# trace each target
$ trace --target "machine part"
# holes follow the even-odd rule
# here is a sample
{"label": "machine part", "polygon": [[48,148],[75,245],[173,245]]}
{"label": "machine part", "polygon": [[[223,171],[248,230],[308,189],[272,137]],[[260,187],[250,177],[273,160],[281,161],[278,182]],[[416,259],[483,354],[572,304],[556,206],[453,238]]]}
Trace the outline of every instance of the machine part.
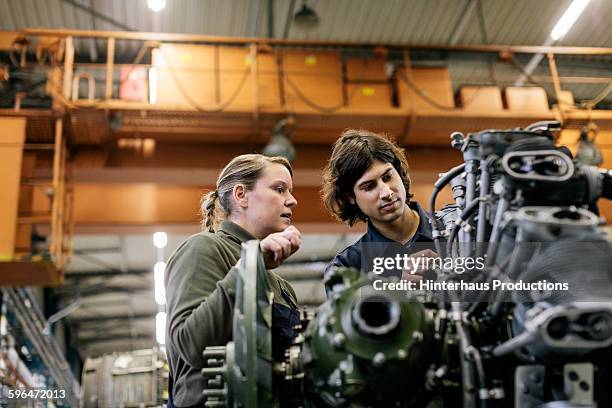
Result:
{"label": "machine part", "polygon": [[582,363],[578,364],[566,364],[563,368],[564,394],[569,398],[566,400],[546,401],[545,389],[546,385],[546,367],[542,365],[536,365],[518,366],[515,371],[515,408],[596,408],[597,406],[593,400],[593,365],[588,363]]}
{"label": "machine part", "polygon": [[524,129],[528,131],[541,133],[548,134],[554,131],[561,131],[561,123],[558,121],[540,121],[531,124]]}
{"label": "machine part", "polygon": [[546,305],[538,304],[531,309],[524,313],[518,307],[516,319],[519,323],[528,316],[526,321],[522,322],[524,329],[519,335],[497,346],[493,351],[493,355],[502,356],[523,347],[535,344],[539,347],[531,349],[538,356],[546,358],[549,352],[557,352],[572,358],[593,350],[610,346],[612,342],[612,304],[608,302],[586,302],[566,304],[547,308]]}
{"label": "machine part", "polygon": [[219,346],[207,347],[203,353],[206,366],[202,370],[202,374],[207,380],[207,387],[203,392],[205,399],[205,406],[210,407],[219,406],[217,407],[233,406],[233,398],[235,385],[233,382],[234,377],[228,374],[234,372],[233,361],[234,363],[234,344],[231,342],[224,346]]}
{"label": "machine part", "polygon": [[512,220],[519,229],[519,240],[526,242],[549,242],[561,239],[573,238],[577,240],[600,240],[602,236],[594,235],[593,232],[599,223],[599,218],[594,214],[587,210],[573,206],[565,207],[555,207],[527,206],[519,209],[512,216]]}
{"label": "machine part", "polygon": [[87,359],[84,364],[82,380],[83,391],[82,408],[107,408],[127,406],[154,407],[161,407],[167,399],[168,381],[168,367],[165,354],[157,349],[139,350],[127,353],[115,353]]}
{"label": "machine part", "polygon": [[369,336],[382,336],[387,334],[396,329],[399,324],[400,316],[400,306],[398,302],[388,297],[387,295],[382,294],[378,297],[362,298],[357,299],[352,310],[352,320],[355,327],[362,335]]}
{"label": "machine part", "polygon": [[361,271],[353,268],[334,268],[329,274],[326,280],[325,286],[329,288],[332,293],[339,293],[345,290],[351,286],[355,282],[359,280],[361,276]]}
{"label": "machine part", "polygon": [[590,363],[576,363],[572,364],[566,364],[563,369],[565,394],[568,396],[570,402],[576,404],[581,404],[581,406],[594,406],[593,396],[594,394],[594,366]]}
{"label": "machine part", "polygon": [[508,152],[502,157],[501,164],[503,169],[508,176],[514,179],[531,181],[535,180],[559,182],[565,181],[572,177],[574,173],[574,164],[567,155],[556,150],[538,150],[536,151],[520,151]]}
{"label": "machine part", "polygon": [[[432,355],[435,348],[433,318],[421,302],[398,291],[378,291],[372,287],[372,277],[363,276],[319,308],[317,317],[309,323],[304,335],[305,339],[302,351],[306,398],[316,406],[330,407],[337,406],[408,406],[415,401],[423,384],[428,366],[432,361]],[[345,280],[350,282],[354,274],[350,269],[343,268],[336,273],[349,275]]]}
{"label": "machine part", "polygon": [[253,240],[242,244],[240,262],[234,267],[238,269],[236,289],[236,299],[233,320],[233,341],[224,346],[206,348],[203,355],[207,365],[202,371],[207,380],[208,389],[204,390],[205,407],[238,406],[247,408],[262,406],[272,406],[274,398],[273,385],[272,324],[272,309],[273,293],[270,288],[269,278],[259,248],[259,241]]}
{"label": "machine part", "polygon": [[553,140],[551,135],[536,133],[524,130],[484,130],[473,135],[472,139],[478,143],[480,159],[485,159],[493,155],[502,157],[511,146],[517,142],[522,141],[536,142],[541,145],[553,147]]}
{"label": "machine part", "polygon": [[515,385],[514,404],[515,408],[534,408],[539,407],[545,402],[544,389],[545,366],[541,365],[528,365],[524,366],[518,366],[515,370]]}

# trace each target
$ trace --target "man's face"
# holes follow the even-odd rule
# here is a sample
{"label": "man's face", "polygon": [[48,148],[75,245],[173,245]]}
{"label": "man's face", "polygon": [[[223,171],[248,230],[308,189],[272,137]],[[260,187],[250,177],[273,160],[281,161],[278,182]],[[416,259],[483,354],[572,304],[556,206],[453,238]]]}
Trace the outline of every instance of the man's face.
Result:
{"label": "man's face", "polygon": [[352,203],[357,205],[366,216],[372,221],[376,223],[386,223],[395,221],[403,215],[405,208],[406,196],[406,192],[400,176],[391,163],[383,162],[376,160],[372,164],[356,182],[353,187],[354,199],[350,199]]}
{"label": "man's face", "polygon": [[257,230],[253,231],[255,236],[261,238],[273,233],[282,231],[291,224],[292,209],[298,204],[292,194],[293,189],[291,176],[288,170],[281,164],[274,163],[269,165],[263,170],[261,175],[256,182],[252,190],[247,192],[248,200],[247,216]]}

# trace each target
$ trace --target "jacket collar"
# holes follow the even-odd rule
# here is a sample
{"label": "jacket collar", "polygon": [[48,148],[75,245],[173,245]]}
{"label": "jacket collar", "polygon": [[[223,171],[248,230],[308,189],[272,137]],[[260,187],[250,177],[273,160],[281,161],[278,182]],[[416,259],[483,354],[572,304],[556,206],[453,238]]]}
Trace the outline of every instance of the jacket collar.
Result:
{"label": "jacket collar", "polygon": [[[411,209],[417,211],[420,219],[418,227],[413,237],[410,242],[419,240],[423,238],[433,241],[431,227],[429,223],[429,216],[418,203],[413,201],[408,204]],[[367,238],[366,240],[370,242],[395,242],[388,238],[378,231],[372,223],[368,220],[368,229],[366,234]]]}
{"label": "jacket collar", "polygon": [[239,243],[245,242],[247,241],[256,239],[253,235],[237,224],[227,220],[222,221],[218,231],[226,234],[231,239]]}

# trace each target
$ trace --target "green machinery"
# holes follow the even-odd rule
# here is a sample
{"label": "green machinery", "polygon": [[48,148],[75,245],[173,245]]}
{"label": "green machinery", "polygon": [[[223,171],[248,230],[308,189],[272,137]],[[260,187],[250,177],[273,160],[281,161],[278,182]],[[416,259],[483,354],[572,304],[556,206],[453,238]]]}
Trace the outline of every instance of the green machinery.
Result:
{"label": "green machinery", "polygon": [[241,261],[237,266],[239,275],[233,325],[235,340],[222,347],[209,347],[203,352],[208,365],[202,372],[208,379],[208,388],[204,391],[207,407],[334,406],[407,406],[416,403],[419,395],[416,391],[424,387],[427,371],[434,352],[434,310],[426,308],[426,303],[397,292],[376,291],[372,287],[370,278],[353,269],[341,268],[336,271],[336,278],[344,287],[317,310],[316,317],[307,312],[302,313],[302,324],[293,343],[285,353],[285,361],[272,361],[272,295],[266,279],[267,274],[260,254],[257,240],[243,245]]}

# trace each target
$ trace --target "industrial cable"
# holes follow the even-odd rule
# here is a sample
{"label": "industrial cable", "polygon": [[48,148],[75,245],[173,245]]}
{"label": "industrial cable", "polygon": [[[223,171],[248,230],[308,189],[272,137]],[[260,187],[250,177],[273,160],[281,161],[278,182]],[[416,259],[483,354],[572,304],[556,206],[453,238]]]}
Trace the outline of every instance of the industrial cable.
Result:
{"label": "industrial cable", "polygon": [[588,109],[591,109],[605,98],[612,90],[612,82],[609,82],[606,88],[599,94],[594,98],[590,100],[584,101],[580,104],[582,106]]}
{"label": "industrial cable", "polygon": [[455,221],[455,223],[452,229],[447,242],[447,247],[446,251],[448,256],[452,256],[452,249],[454,241],[456,238],[460,229],[466,222],[471,216],[478,207],[479,203],[484,202],[489,198],[487,197],[478,197],[470,202],[461,213],[459,217]]}
{"label": "industrial cable", "polygon": [[502,219],[505,213],[508,209],[510,205],[510,201],[503,196],[502,196],[498,203],[497,211],[495,217],[492,231],[490,237],[489,242],[489,246],[486,254],[487,258],[487,265],[490,266],[495,259],[498,247],[499,238],[503,229],[509,224],[506,223],[502,228]]}
{"label": "industrial cable", "polygon": [[[480,168],[481,172],[480,187],[480,197],[484,197],[489,194],[491,179],[491,167],[498,158],[495,154],[482,161],[481,159]],[[484,242],[486,229],[485,206],[485,202],[481,200],[480,204],[476,235],[477,252],[477,256],[480,256],[482,252],[482,246]]]}
{"label": "industrial cable", "polygon": [[[512,257],[510,253],[499,265],[493,265],[489,270],[488,274],[482,273],[480,276],[485,279],[480,279],[486,282],[489,281],[489,282],[495,279],[499,279],[509,283],[509,279],[500,273],[506,268]],[[489,295],[488,291],[483,291],[478,294],[476,298],[471,304],[467,311],[469,317],[473,316],[479,307],[479,306]],[[493,295],[495,300],[497,298]]]}
{"label": "industrial cable", "polygon": [[466,350],[472,345],[469,338],[463,327],[463,313],[460,302],[455,301],[451,303],[452,310],[451,315],[451,319],[454,323],[456,332],[459,337],[460,349],[460,360],[462,381],[463,397],[463,406],[466,408],[475,406],[475,399],[473,394],[474,386],[474,371],[472,366],[468,360]]}
{"label": "industrial cable", "polygon": [[342,102],[338,105],[330,107],[325,107],[317,104],[306,97],[293,82],[289,77],[290,76],[285,75],[285,80],[286,78],[287,83],[292,90],[300,100],[310,107],[322,113],[333,113],[338,111],[344,107],[344,103]]}
{"label": "industrial cable", "polygon": [[[407,85],[422,99],[427,103],[432,106],[440,110],[447,111],[456,111],[458,107],[452,106],[446,106],[439,103],[432,98],[424,91],[417,86],[403,71],[399,70],[398,73],[398,77]],[[472,104],[475,100],[478,95],[482,90],[482,87],[478,87],[475,92],[470,95],[463,104],[463,108],[466,108]]]}
{"label": "industrial cable", "polygon": [[192,98],[183,86],[170,62],[171,58],[167,55],[167,51],[162,48],[160,48],[167,63],[168,69],[172,77],[174,82],[181,93],[190,105],[198,111],[204,113],[218,113],[222,112],[230,105],[234,102],[244,86],[252,69],[252,65],[250,65],[246,68],[238,85],[228,99],[224,102],[219,104],[216,108],[210,109],[203,107]]}
{"label": "industrial cable", "polygon": [[455,177],[464,171],[466,163],[463,163],[450,170],[437,180],[432,191],[429,204],[430,208],[430,222],[432,226],[432,233],[436,250],[439,256],[443,256],[441,243],[440,242],[440,231],[438,228],[435,216],[435,205],[437,196],[442,189]]}
{"label": "industrial cable", "polygon": [[439,315],[439,327],[438,334],[439,336],[437,345],[436,360],[437,358],[436,365],[441,367],[442,361],[442,357],[444,346],[444,339],[446,334],[448,323],[448,312],[446,309],[446,295],[445,291],[440,291],[439,295],[438,303]]}
{"label": "industrial cable", "polygon": [[[300,100],[311,108],[316,110],[322,113],[333,113],[338,111],[344,107],[344,102],[342,101],[339,105],[328,107],[321,106],[314,102],[304,95],[286,73],[282,67],[281,70],[281,75],[286,79],[287,83],[291,89]],[[347,96],[349,102],[356,93],[359,88],[355,87]]]}

